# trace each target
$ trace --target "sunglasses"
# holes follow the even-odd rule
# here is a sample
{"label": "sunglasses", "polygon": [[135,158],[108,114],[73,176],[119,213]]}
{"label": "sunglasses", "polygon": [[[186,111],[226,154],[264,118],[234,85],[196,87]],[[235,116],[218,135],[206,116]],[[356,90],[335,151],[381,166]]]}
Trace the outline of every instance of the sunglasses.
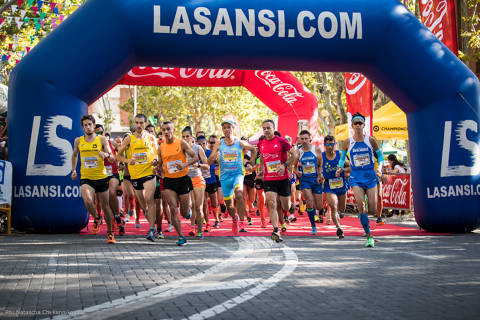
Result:
{"label": "sunglasses", "polygon": [[216,144],[214,143],[216,142],[213,141],[209,142],[209,144]]}
{"label": "sunglasses", "polygon": [[331,147],[335,146],[335,143],[326,143],[325,146],[327,146]]}
{"label": "sunglasses", "polygon": [[360,121],[357,121],[352,124],[356,125],[360,125],[364,124],[364,123]]}

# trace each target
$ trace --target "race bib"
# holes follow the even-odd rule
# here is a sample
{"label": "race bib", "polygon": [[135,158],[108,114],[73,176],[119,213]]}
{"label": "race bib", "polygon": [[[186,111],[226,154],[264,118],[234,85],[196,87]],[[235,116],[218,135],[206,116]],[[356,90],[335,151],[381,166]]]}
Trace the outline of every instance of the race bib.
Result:
{"label": "race bib", "polygon": [[229,163],[233,163],[237,161],[238,159],[238,154],[236,153],[232,153],[224,152],[223,155],[223,161]]}
{"label": "race bib", "polygon": [[137,164],[146,164],[147,162],[147,153],[145,152],[141,152],[143,153],[135,153],[133,154],[133,158],[136,160]]}
{"label": "race bib", "polygon": [[93,169],[98,168],[98,158],[96,157],[84,157],[83,159],[84,167],[87,169]]}
{"label": "race bib", "polygon": [[179,172],[179,171],[176,166],[177,164],[181,164],[183,162],[180,160],[175,160],[177,161],[172,161],[167,163],[167,169],[169,173],[174,173]]}
{"label": "race bib", "polygon": [[315,165],[313,164],[306,164],[308,165],[303,165],[303,173],[306,174],[314,174],[316,172]]}
{"label": "race bib", "polygon": [[113,170],[112,166],[105,166],[107,173],[108,176],[113,176]]}
{"label": "race bib", "polygon": [[344,184],[343,178],[339,177],[341,178],[335,178],[327,180],[329,181],[330,190],[331,189],[336,189],[341,188],[345,185]]}
{"label": "race bib", "polygon": [[355,154],[353,157],[355,167],[361,167],[366,166],[370,164],[370,158],[369,154],[365,154]]}
{"label": "race bib", "polygon": [[277,173],[278,170],[281,164],[279,159],[275,161],[271,161],[266,163],[267,171],[269,173]]}
{"label": "race bib", "polygon": [[202,173],[202,176],[205,178],[210,178],[211,176],[210,170],[208,169],[201,169]]}

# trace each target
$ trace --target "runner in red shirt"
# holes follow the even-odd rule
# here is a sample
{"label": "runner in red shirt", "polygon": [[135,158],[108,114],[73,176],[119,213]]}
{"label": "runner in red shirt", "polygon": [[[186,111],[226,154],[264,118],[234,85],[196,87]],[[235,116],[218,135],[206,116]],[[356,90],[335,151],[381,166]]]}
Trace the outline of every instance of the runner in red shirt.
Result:
{"label": "runner in red shirt", "polygon": [[258,143],[258,147],[261,155],[261,166],[259,174],[264,180],[264,187],[267,205],[270,216],[271,222],[274,228],[271,238],[276,242],[280,242],[283,240],[280,235],[278,226],[279,218],[277,212],[277,200],[280,200],[281,206],[286,212],[289,208],[289,204],[291,189],[288,168],[296,159],[293,153],[288,152],[291,148],[290,143],[285,139],[274,135],[275,127],[273,120],[264,120],[262,124],[262,128],[265,138]]}

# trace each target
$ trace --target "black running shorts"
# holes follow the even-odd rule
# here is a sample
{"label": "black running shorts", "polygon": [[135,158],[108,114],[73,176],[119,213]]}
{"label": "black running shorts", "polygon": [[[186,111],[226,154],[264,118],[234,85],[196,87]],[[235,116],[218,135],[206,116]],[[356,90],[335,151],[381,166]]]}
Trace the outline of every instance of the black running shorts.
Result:
{"label": "black running shorts", "polygon": [[256,179],[255,182],[255,188],[258,190],[263,190],[264,188],[264,181],[260,179]]}
{"label": "black running shorts", "polygon": [[95,193],[99,193],[107,191],[109,188],[109,182],[110,178],[108,177],[106,178],[97,180],[85,179],[81,179],[80,181],[80,185],[86,184],[93,188],[95,191]]}
{"label": "black running shorts", "polygon": [[217,182],[209,184],[206,185],[206,189],[205,189],[208,194],[213,194],[217,192],[218,188],[218,186]]}
{"label": "black running shorts", "polygon": [[165,177],[163,181],[163,185],[164,189],[168,189],[173,191],[177,193],[177,195],[179,195],[188,194],[193,188],[192,182],[190,177],[187,175],[184,176],[179,178],[169,178]]}
{"label": "black running shorts", "polygon": [[284,179],[282,180],[281,180],[264,181],[264,191],[267,192],[274,192],[278,194],[280,196],[287,197],[291,195],[291,186],[290,179]]}
{"label": "black running shorts", "polygon": [[132,185],[135,190],[143,190],[144,188],[144,183],[148,181],[156,178],[156,176],[154,175],[150,175],[136,179],[131,179],[131,181]]}

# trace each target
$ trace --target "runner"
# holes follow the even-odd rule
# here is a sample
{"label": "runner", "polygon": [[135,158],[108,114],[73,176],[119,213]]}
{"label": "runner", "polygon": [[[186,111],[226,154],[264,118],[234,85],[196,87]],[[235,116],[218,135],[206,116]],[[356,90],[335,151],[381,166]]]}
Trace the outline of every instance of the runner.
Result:
{"label": "runner", "polygon": [[255,166],[256,178],[254,182],[255,184],[256,193],[257,197],[257,216],[260,216],[261,220],[261,225],[262,229],[267,227],[264,210],[265,208],[265,203],[264,188],[263,179],[259,179],[259,172],[264,169],[261,169],[260,153],[259,152],[257,158],[255,161],[256,165]]}
{"label": "runner", "polygon": [[[340,159],[340,152],[335,149],[335,138],[328,134],[324,139],[325,150],[322,154],[323,166],[322,164],[324,180],[323,188],[326,198],[326,203],[330,206],[332,219],[337,228],[336,234],[340,239],[344,238],[344,234],[340,224],[340,216],[342,216],[346,209],[346,197],[347,187],[343,172],[340,177],[336,177],[336,172],[338,168],[338,163]],[[350,163],[346,160],[345,164],[348,168]]]}
{"label": "runner", "polygon": [[[209,166],[207,163],[207,159],[203,150],[198,144],[194,143],[191,127],[187,126],[182,131],[182,139],[188,143],[197,156],[203,163],[199,164],[198,162],[193,164],[188,167],[188,175],[192,181],[193,188],[190,192],[191,201],[192,207],[191,228],[189,235],[196,235],[199,239],[203,238],[203,222],[205,214],[203,211],[203,207],[206,184],[205,179],[203,178],[201,169],[209,170]],[[190,161],[191,157],[187,155],[187,160]]]}
{"label": "runner", "polygon": [[[156,179],[153,169],[158,164],[157,155],[157,145],[155,137],[148,133],[145,129],[147,119],[144,114],[137,114],[134,119],[135,132],[124,139],[119,149],[119,160],[126,163],[131,177],[131,182],[134,189],[136,201],[136,205],[142,208],[149,224],[150,229],[147,235],[147,240],[155,241],[155,221],[156,207],[154,198]],[[126,151],[126,157],[122,156],[124,151]]]}
{"label": "runner", "polygon": [[[215,165],[213,162],[208,169],[202,168],[202,174],[206,182],[205,196],[208,196],[204,202],[204,210],[206,222],[206,227],[205,232],[210,232],[211,228],[209,221],[209,215],[211,212],[214,216],[215,222],[213,226],[215,228],[219,228],[219,215],[217,209],[217,190],[218,190],[216,177],[215,174]],[[203,149],[207,158],[209,157],[212,151],[209,149],[207,149],[207,142],[205,138],[201,136],[197,138],[197,142]],[[213,141],[213,146],[216,142],[211,138],[217,136],[211,135],[208,141]],[[209,205],[207,200],[211,201]],[[207,162],[208,165],[208,159]]]}
{"label": "runner", "polygon": [[374,247],[374,239],[370,232],[369,221],[365,203],[365,194],[368,199],[368,212],[375,216],[377,212],[377,185],[378,179],[374,167],[373,153],[375,152],[378,156],[378,166],[377,170],[381,172],[383,164],[383,155],[375,138],[364,134],[365,118],[362,114],[357,113],[352,116],[352,122],[354,130],[354,136],[342,142],[342,149],[341,158],[338,164],[339,168],[335,174],[339,178],[344,166],[347,152],[347,150],[352,161],[349,183],[354,193],[359,213],[359,218],[367,238],[366,247]]}
{"label": "runner", "polygon": [[278,228],[279,220],[284,217],[278,215],[277,210],[277,200],[279,200],[281,205],[281,209],[286,212],[289,208],[289,204],[291,188],[289,176],[288,168],[295,160],[294,154],[287,152],[291,149],[291,145],[283,138],[274,135],[275,125],[273,120],[264,120],[262,124],[262,128],[265,139],[259,141],[258,145],[261,155],[261,170],[259,174],[264,180],[264,188],[266,195],[267,206],[269,211],[271,222],[274,228],[271,237],[275,242],[279,242],[283,241]]}
{"label": "runner", "polygon": [[77,175],[76,168],[78,160],[78,154],[80,153],[81,168],[80,173],[81,194],[87,211],[94,217],[94,221],[92,230],[94,234],[98,233],[100,218],[97,214],[95,202],[95,195],[98,194],[99,200],[104,213],[107,226],[107,242],[113,244],[115,241],[112,228],[113,222],[113,215],[109,203],[109,180],[106,169],[104,165],[104,159],[109,157],[112,162],[114,160],[109,146],[104,136],[96,136],[94,131],[95,127],[95,118],[91,115],[84,115],[81,119],[81,124],[85,134],[81,137],[77,137],[74,142],[74,148],[71,159],[72,167],[72,172],[71,176],[72,180],[77,180]]}
{"label": "runner", "polygon": [[[208,159],[208,164],[211,165],[219,154],[220,174],[220,181],[222,186],[224,199],[228,212],[232,218],[232,230],[235,235],[239,232],[246,232],[244,220],[245,218],[245,204],[243,198],[243,183],[244,177],[243,154],[243,150],[250,150],[254,159],[257,153],[256,148],[245,141],[241,141],[233,136],[233,132],[235,125],[233,121],[227,120],[221,123],[224,138],[216,143]],[[239,222],[238,214],[240,216],[240,224]],[[234,207],[234,198],[235,196],[235,205]],[[236,207],[238,215],[235,212]]]}
{"label": "runner", "polygon": [[[119,229],[119,235],[121,236],[125,234],[125,223],[120,214],[120,210],[119,203],[117,197],[117,190],[120,184],[120,178],[118,170],[116,157],[115,152],[116,143],[112,144],[110,140],[106,137],[104,127],[100,124],[96,124],[95,129],[95,133],[98,135],[105,136],[106,140],[109,145],[111,151],[115,161],[111,161],[107,158],[104,159],[104,165],[107,171],[107,174],[109,178],[109,201],[110,207],[114,215],[115,221]],[[97,212],[98,210],[98,204],[97,206]]]}
{"label": "runner", "polygon": [[244,185],[243,194],[245,205],[246,203],[245,210],[245,214],[247,217],[247,221],[248,225],[252,225],[252,219],[250,215],[255,211],[253,205],[254,200],[255,202],[255,183],[256,173],[253,164],[249,161],[245,161],[245,168]]}
{"label": "runner", "polygon": [[[198,161],[197,155],[185,141],[178,139],[174,137],[175,129],[172,122],[168,121],[162,123],[162,129],[164,140],[158,151],[160,161],[160,165],[163,170],[164,176],[163,185],[165,198],[169,207],[171,215],[171,220],[180,239],[175,243],[180,246],[186,245],[187,240],[182,233],[180,220],[177,213],[178,203],[180,206],[180,214],[187,219],[191,219],[188,215],[190,199],[189,193],[193,188],[191,180],[188,176],[188,166]],[[187,162],[187,154],[192,158]]]}
{"label": "runner", "polygon": [[318,211],[319,214],[322,207],[322,182],[323,178],[322,167],[322,154],[320,148],[312,145],[310,132],[306,130],[302,130],[299,135],[302,146],[298,153],[300,153],[296,168],[296,173],[300,181],[300,189],[306,200],[307,214],[312,227],[311,234],[314,235],[317,231],[315,223],[315,217]]}

